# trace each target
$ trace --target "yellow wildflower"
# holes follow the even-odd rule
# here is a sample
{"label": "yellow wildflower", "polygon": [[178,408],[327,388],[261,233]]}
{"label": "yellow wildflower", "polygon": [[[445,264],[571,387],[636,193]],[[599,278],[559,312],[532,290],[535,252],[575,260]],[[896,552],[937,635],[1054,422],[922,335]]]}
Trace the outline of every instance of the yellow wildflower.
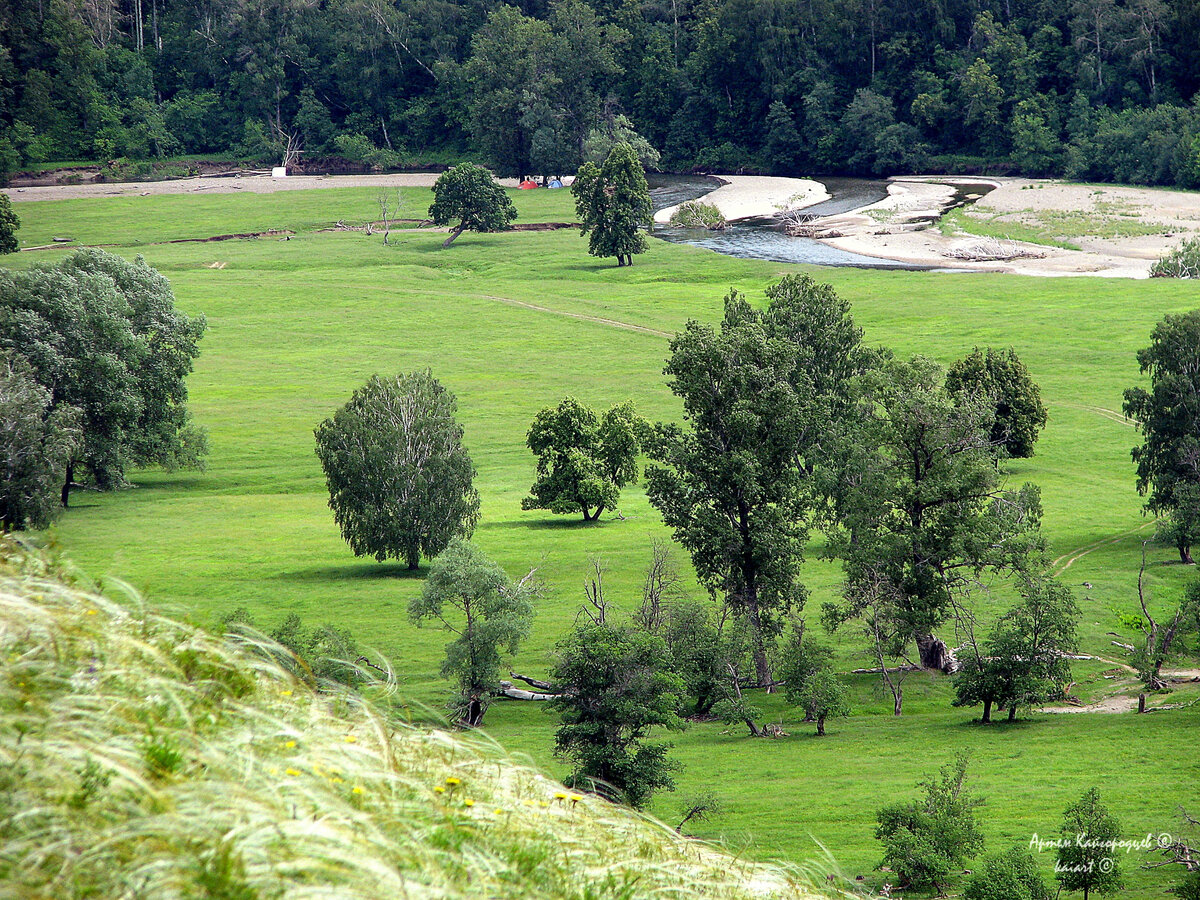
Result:
{"label": "yellow wildflower", "polygon": [[443,785],[439,785],[434,787],[434,791],[440,794],[445,793],[446,789]]}
{"label": "yellow wildflower", "polygon": [[293,695],[293,691],[289,689],[281,691],[281,696],[285,697],[289,697]]}
{"label": "yellow wildflower", "polygon": [[296,740],[287,740],[284,745],[286,749],[291,749],[296,747]]}
{"label": "yellow wildflower", "polygon": [[468,807],[472,807],[475,805],[475,801],[469,797],[464,800],[464,806]]}
{"label": "yellow wildflower", "polygon": [[352,790],[352,794],[360,795],[363,794],[363,788],[359,786],[355,786]]}
{"label": "yellow wildflower", "polygon": [[555,800],[566,800],[568,796],[565,792],[557,792],[553,795]]}
{"label": "yellow wildflower", "polygon": [[289,767],[285,771],[286,774],[290,776],[297,776],[302,775],[300,771],[294,768]]}
{"label": "yellow wildflower", "polygon": [[353,735],[348,735],[343,739],[347,743],[355,743],[358,739]]}
{"label": "yellow wildflower", "polygon": [[453,787],[461,784],[461,780],[454,776],[449,776],[445,779],[446,785]]}

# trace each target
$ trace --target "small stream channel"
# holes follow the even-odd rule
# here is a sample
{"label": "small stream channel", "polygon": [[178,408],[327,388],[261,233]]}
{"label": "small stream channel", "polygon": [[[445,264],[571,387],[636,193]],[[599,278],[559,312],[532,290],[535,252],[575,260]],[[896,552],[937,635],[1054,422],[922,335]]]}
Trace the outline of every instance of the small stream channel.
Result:
{"label": "small stream channel", "polygon": [[[652,235],[663,240],[706,248],[730,256],[778,262],[887,269],[963,271],[959,269],[921,266],[858,254],[836,248],[813,238],[793,237],[784,232],[782,222],[773,216],[734,221],[721,231],[670,226],[655,224]],[[817,178],[825,187],[831,198],[807,208],[804,212],[814,218],[841,214],[880,201],[888,196],[888,181],[854,178],[829,177]],[[704,196],[721,184],[715,177],[656,175],[648,178],[651,197],[655,211]],[[985,184],[958,184],[951,209],[971,202],[989,191],[993,186]]]}

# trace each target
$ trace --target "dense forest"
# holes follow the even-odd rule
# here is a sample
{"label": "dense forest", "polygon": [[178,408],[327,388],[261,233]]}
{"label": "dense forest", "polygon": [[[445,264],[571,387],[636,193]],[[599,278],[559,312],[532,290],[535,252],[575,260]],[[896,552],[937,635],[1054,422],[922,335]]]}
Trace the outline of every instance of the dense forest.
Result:
{"label": "dense forest", "polygon": [[336,157],[368,167],[390,168],[474,154],[503,174],[564,172],[601,153],[617,138],[634,139],[644,162],[662,169],[877,174],[916,170],[1009,173],[1196,187],[1200,185],[1200,0],[593,0],[520,0],[518,6],[471,0],[0,0],[0,173],[68,160],[96,160],[127,173],[148,160],[207,153],[278,162],[286,147],[303,150],[302,160]]}

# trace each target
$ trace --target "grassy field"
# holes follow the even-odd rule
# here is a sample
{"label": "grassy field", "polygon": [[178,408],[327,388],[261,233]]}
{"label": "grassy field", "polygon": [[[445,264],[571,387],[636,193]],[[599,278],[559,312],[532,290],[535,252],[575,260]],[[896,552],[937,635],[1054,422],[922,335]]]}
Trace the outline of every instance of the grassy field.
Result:
{"label": "grassy field", "polygon": [[[523,437],[534,412],[568,394],[600,407],[631,397],[649,418],[677,418],[680,410],[661,373],[669,336],[691,318],[714,321],[731,286],[760,301],[766,284],[794,267],[736,259],[656,241],[631,269],[588,257],[575,230],[464,236],[443,252],[439,233],[407,229],[385,247],[378,236],[322,231],[338,219],[350,224],[378,216],[371,188],[264,195],[174,196],[17,204],[26,246],[64,235],[146,258],[170,277],[182,308],[207,315],[210,327],[190,385],[195,418],[209,429],[212,452],[206,473],[135,473],[135,488],[108,495],[83,493],[54,530],[66,552],[91,573],[116,575],[202,623],[244,605],[267,627],[294,611],[307,622],[334,620],[389,657],[412,698],[441,704],[446,686],[436,677],[445,634],[409,625],[404,610],[423,576],[351,556],[329,513],[311,430],[371,374],[429,367],[456,394],[483,501],[477,542],[516,576],[535,564],[548,587],[532,635],[514,667],[534,676],[546,672],[555,642],[576,617],[590,555],[606,561],[606,595],[625,611],[635,606],[652,539],[668,534],[638,486],[623,493],[621,514],[592,525],[519,508],[534,471]],[[1180,805],[1200,808],[1200,766],[1194,752],[1200,706],[1148,716],[1046,715],[983,730],[967,711],[949,708],[946,682],[914,675],[906,689],[905,717],[894,719],[873,678],[853,679],[856,713],[818,741],[776,697],[764,702],[792,736],[757,742],[709,723],[670,737],[683,764],[678,793],[656,800],[655,811],[670,821],[681,799],[707,789],[722,798],[725,812],[697,833],[727,840],[755,858],[808,859],[824,843],[851,876],[871,873],[881,853],[872,836],[875,809],[907,795],[959,748],[971,752],[991,851],[1056,831],[1064,807],[1095,783],[1130,835],[1173,830]],[[1160,316],[1196,306],[1195,288],[1187,282],[1066,279],[829,269],[815,273],[849,299],[869,341],[950,362],[977,345],[1014,346],[1041,386],[1051,417],[1034,459],[1009,465],[1010,482],[1034,481],[1042,487],[1046,534],[1081,602],[1083,650],[1112,658],[1116,613],[1134,610],[1139,541],[1153,532],[1140,511],[1129,454],[1136,432],[1120,417],[1121,391],[1139,380],[1135,354]],[[502,704],[488,713],[488,733],[553,770],[553,720],[533,704]],[[1157,547],[1147,576],[1155,608],[1169,607],[1192,575]],[[513,192],[523,221],[569,221],[574,217],[567,192]],[[1166,874],[1141,871],[1137,854],[1124,862],[1131,897],[1161,897]],[[838,588],[839,572],[831,565],[811,561],[805,572],[814,610]],[[1107,663],[1076,665],[1079,694],[1095,698],[1111,688]],[[294,237],[168,244],[161,242],[287,228]],[[853,639],[836,637],[840,664],[847,669],[866,663]],[[402,216],[422,216],[430,192],[411,189]],[[8,258],[21,267],[54,260],[60,251],[39,251]],[[1003,604],[1002,596],[979,600],[984,618]]]}

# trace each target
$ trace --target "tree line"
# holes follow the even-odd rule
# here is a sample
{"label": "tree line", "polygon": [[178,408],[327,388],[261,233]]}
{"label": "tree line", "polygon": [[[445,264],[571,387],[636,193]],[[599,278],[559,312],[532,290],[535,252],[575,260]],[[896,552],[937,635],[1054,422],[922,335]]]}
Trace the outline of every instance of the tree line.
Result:
{"label": "tree line", "polygon": [[573,171],[588,160],[598,164],[615,142],[630,141],[644,164],[672,169],[869,174],[905,171],[990,171],[1193,187],[1200,185],[1200,47],[1200,5],[1194,0],[985,0],[969,3],[807,0],[522,0],[511,6],[490,0],[112,0],[48,1],[0,5],[0,173],[64,160],[100,160],[122,175],[177,154],[222,154],[277,162],[286,148],[374,167],[476,155],[503,175]]}

